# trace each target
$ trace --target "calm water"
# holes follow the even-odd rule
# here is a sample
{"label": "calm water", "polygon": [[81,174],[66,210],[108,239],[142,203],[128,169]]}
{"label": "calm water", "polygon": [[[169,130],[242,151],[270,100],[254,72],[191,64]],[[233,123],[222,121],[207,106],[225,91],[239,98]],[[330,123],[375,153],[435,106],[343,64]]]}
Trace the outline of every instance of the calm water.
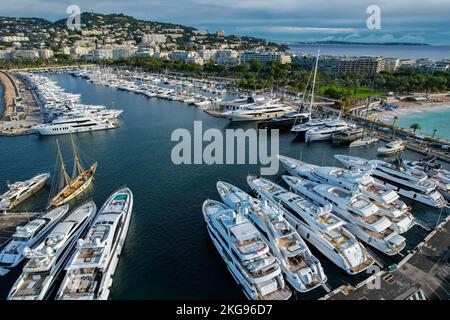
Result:
{"label": "calm water", "polygon": [[[99,164],[93,188],[84,198],[92,197],[99,207],[114,189],[126,184],[133,190],[135,196],[134,211],[126,243],[115,275],[111,299],[240,299],[244,297],[209,238],[201,213],[201,204],[206,198],[219,199],[215,186],[218,179],[227,181],[248,191],[245,180],[248,173],[259,173],[259,165],[173,165],[169,157],[174,144],[170,140],[171,132],[177,128],[193,129],[193,120],[202,120],[204,129],[214,127],[222,130],[235,127],[225,120],[211,117],[198,108],[181,103],[155,99],[92,84],[68,75],[53,76],[68,92],[81,93],[83,102],[124,108],[121,127],[115,130],[81,134],[76,137],[79,147]],[[2,184],[0,191],[5,190],[4,181],[25,179],[38,172],[53,170],[55,163],[55,137],[24,136],[13,138],[0,138],[0,180]],[[328,142],[307,144],[295,140],[293,135],[288,133],[280,135],[280,153],[318,164],[333,164],[333,153],[348,153],[348,147],[334,147]],[[344,283],[355,283],[365,276],[348,277],[319,253],[311,248],[321,261],[329,278],[329,285],[334,288]],[[437,211],[417,205],[415,209],[416,216],[429,225],[434,225],[438,217]],[[21,207],[27,210],[41,210],[48,199],[48,190],[44,190]],[[417,225],[407,234],[408,248],[414,247],[427,233]],[[4,297],[20,271],[14,271],[0,279],[0,296]],[[355,151],[351,154],[375,158],[375,148]],[[296,296],[300,299],[314,299],[325,293],[321,288],[309,294]],[[67,136],[59,136],[61,144],[67,146],[69,141]],[[67,147],[64,151],[66,159],[70,159],[70,152]],[[388,264],[399,259],[382,258]],[[419,157],[407,152],[406,157],[415,159]],[[281,177],[277,175],[271,178],[280,183]],[[239,125],[250,128],[256,124]]]}
{"label": "calm water", "polygon": [[435,136],[443,139],[450,140],[450,108],[442,110],[438,110],[423,112],[413,113],[409,115],[404,115],[400,116],[397,122],[399,127],[408,128],[414,123],[418,123],[422,126],[420,132],[429,135],[433,135],[433,129],[437,129]]}
{"label": "calm water", "polygon": [[443,59],[450,59],[450,46],[432,46],[410,45],[356,45],[348,44],[344,45],[340,44],[293,44],[289,46],[291,51],[298,52],[308,52],[306,53],[316,54],[319,48],[321,55],[332,55],[337,56],[341,55],[356,56],[379,56],[401,58],[407,58],[416,59],[420,58]]}

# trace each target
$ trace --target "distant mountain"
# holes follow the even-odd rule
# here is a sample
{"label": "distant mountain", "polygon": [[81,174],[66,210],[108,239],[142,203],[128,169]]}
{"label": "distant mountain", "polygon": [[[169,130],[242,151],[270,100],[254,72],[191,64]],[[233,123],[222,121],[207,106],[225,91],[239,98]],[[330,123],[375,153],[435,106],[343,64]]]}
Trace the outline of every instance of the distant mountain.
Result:
{"label": "distant mountain", "polygon": [[405,45],[424,46],[429,46],[429,44],[421,43],[398,42],[371,42],[373,43],[367,42],[358,42],[338,41],[333,41],[329,40],[331,41],[323,41],[303,42],[289,42],[289,44],[330,44],[351,45],[401,45]]}
{"label": "distant mountain", "polygon": [[[177,33],[183,36],[173,38],[177,45],[185,46],[189,46],[193,44],[203,44],[207,45],[221,43],[225,43],[240,44],[241,48],[261,46],[266,46],[281,49],[286,49],[286,47],[276,43],[253,37],[229,35],[218,35],[215,33],[203,33],[199,30],[193,27],[185,26],[178,24],[141,20],[124,14],[101,14],[90,12],[83,12],[81,15],[81,31],[86,30],[100,30],[104,34],[114,38],[117,43],[134,39],[137,43],[144,34],[153,33],[159,33],[172,34]],[[46,45],[55,46],[70,45],[75,41],[80,39],[81,33],[75,30],[68,30],[66,25],[67,17],[53,22],[38,18],[26,18],[4,17],[0,17],[0,36],[22,33],[34,40],[36,34],[46,33],[51,36],[43,40]],[[107,38],[101,34],[98,34],[98,38]]]}

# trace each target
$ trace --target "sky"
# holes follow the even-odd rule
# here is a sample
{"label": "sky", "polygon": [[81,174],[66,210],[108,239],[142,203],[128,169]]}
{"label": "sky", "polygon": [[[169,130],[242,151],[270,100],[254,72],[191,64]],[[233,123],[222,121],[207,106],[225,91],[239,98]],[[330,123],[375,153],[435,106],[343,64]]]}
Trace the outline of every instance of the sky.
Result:
{"label": "sky", "polygon": [[[67,16],[66,10],[69,5],[78,5],[82,11],[93,11],[97,13],[122,13],[146,20],[168,22],[190,26],[214,32],[222,28],[226,34],[247,35],[278,41],[325,41],[374,42],[408,42],[441,45],[450,45],[450,0],[298,0],[127,0],[0,0],[0,15],[5,16],[46,18],[53,21]],[[372,5],[379,7],[379,20],[373,10]],[[370,19],[369,28],[366,22]]]}

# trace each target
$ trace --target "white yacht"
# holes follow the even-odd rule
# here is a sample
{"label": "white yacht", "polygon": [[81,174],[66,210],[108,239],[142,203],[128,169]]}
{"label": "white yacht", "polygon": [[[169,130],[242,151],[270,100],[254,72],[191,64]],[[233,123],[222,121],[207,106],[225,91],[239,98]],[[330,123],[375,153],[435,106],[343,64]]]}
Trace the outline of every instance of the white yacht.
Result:
{"label": "white yacht", "polygon": [[24,249],[24,254],[28,261],[25,265],[21,274],[10,291],[8,296],[8,300],[42,300],[47,298],[50,294],[55,280],[62,269],[77,240],[86,231],[95,215],[97,210],[94,202],[90,201],[80,206],[74,210],[61,222],[57,224],[39,245],[33,249],[27,248]]}
{"label": "white yacht", "polygon": [[250,187],[261,199],[265,199],[272,203],[282,207],[286,218],[296,229],[304,239],[310,243],[337,266],[342,269],[347,273],[352,275],[360,273],[364,271],[375,262],[364,247],[353,234],[346,229],[344,221],[332,213],[332,207],[330,204],[322,205],[298,195],[288,191],[280,186],[266,179],[253,176],[247,176],[247,182]]}
{"label": "white yacht", "polygon": [[255,227],[241,211],[236,212],[220,202],[212,200],[206,200],[202,206],[202,211],[207,227],[208,232],[216,248],[224,260],[233,277],[242,288],[244,293],[249,300],[286,300],[291,297],[292,292],[286,284],[283,277],[281,268],[276,258],[272,254],[269,247],[262,237],[260,233]]}
{"label": "white yacht", "polygon": [[385,155],[389,154],[398,153],[404,150],[405,148],[405,146],[402,140],[398,139],[388,143],[383,147],[381,147],[377,149],[377,153],[381,155]]}
{"label": "white yacht", "polygon": [[390,163],[379,160],[368,160],[356,157],[344,155],[335,155],[335,158],[341,162],[346,168],[365,170],[369,172],[376,180],[392,189],[403,196],[430,206],[437,208],[445,207],[446,201],[440,192],[436,190],[436,184],[429,180],[428,176],[423,172],[411,170],[399,163]]}
{"label": "white yacht", "polygon": [[18,181],[12,184],[7,183],[9,190],[4,194],[0,196],[0,213],[12,209],[33,195],[44,187],[50,175],[49,173],[43,173],[35,176],[28,180],[24,181]]}
{"label": "white yacht", "polygon": [[255,104],[242,109],[231,111],[227,111],[222,113],[222,117],[226,118],[231,121],[250,121],[267,120],[275,117],[279,117],[283,115],[295,111],[292,107],[287,106],[283,104],[269,102],[267,103],[259,104]]}
{"label": "white yacht", "polygon": [[305,133],[305,141],[309,142],[311,141],[330,140],[333,134],[337,133],[342,132],[350,128],[350,125],[344,121],[337,119],[329,121],[322,125],[316,127],[309,130]]}
{"label": "white yacht", "polygon": [[360,147],[371,145],[376,143],[380,140],[378,138],[370,136],[366,136],[362,138],[354,141],[350,143],[349,147],[351,148]]}
{"label": "white yacht", "polygon": [[323,125],[330,121],[330,119],[326,118],[322,118],[320,119],[311,119],[307,122],[296,125],[291,128],[291,132],[295,133],[298,136],[303,136],[305,135],[307,131],[312,130],[312,129]]}
{"label": "white yacht", "polygon": [[53,209],[35,219],[32,220],[25,225],[16,227],[16,230],[9,242],[5,245],[0,253],[0,267],[9,269],[16,267],[24,258],[23,251],[26,247],[30,248],[41,241],[48,233],[65,215],[69,209],[69,205],[65,205]]}
{"label": "white yacht", "polygon": [[33,130],[41,135],[55,135],[75,133],[88,132],[94,131],[101,130],[113,129],[118,127],[118,121],[113,119],[95,116],[82,116],[80,117],[61,117],[54,120],[51,123],[39,125],[32,127],[32,131]]}
{"label": "white yacht", "polygon": [[120,254],[125,241],[132,213],[133,205],[133,194],[129,188],[121,188],[110,196],[100,210],[93,224],[84,239],[79,239],[75,251],[66,266],[66,275],[57,294],[56,299],[65,300],[107,300],[113,280],[114,273],[118,263]]}
{"label": "white yacht", "polygon": [[408,168],[412,170],[421,171],[427,174],[430,180],[435,183],[439,192],[441,192],[444,197],[447,201],[450,201],[450,171],[443,169],[441,165],[435,162],[436,157],[430,157],[415,161],[411,161],[403,160],[403,164]]}
{"label": "white yacht", "polygon": [[391,222],[379,212],[379,208],[360,193],[356,192],[353,193],[342,188],[326,184],[320,184],[301,178],[289,176],[283,176],[284,181],[289,185],[291,189],[305,197],[323,204],[332,204],[332,209],[340,217],[348,222],[347,227],[353,234],[363,241],[387,255],[394,255],[399,253],[406,245],[405,238],[401,236],[391,228]]}
{"label": "white yacht", "polygon": [[271,251],[277,258],[280,263],[285,278],[292,286],[296,290],[300,292],[307,292],[316,288],[325,283],[327,278],[318,259],[312,255],[309,249],[295,229],[288,222],[283,215],[283,211],[276,205],[269,205],[266,200],[260,201],[251,197],[240,189],[228,183],[219,181],[216,186],[223,202],[229,206],[232,210],[242,210],[246,216],[255,226],[261,233],[264,239],[269,245]]}
{"label": "white yacht", "polygon": [[400,234],[406,232],[415,224],[413,215],[410,212],[411,208],[399,199],[399,195],[389,187],[377,182],[368,172],[357,170],[352,171],[335,167],[322,167],[307,163],[287,157],[279,156],[280,161],[290,174],[294,176],[304,178],[317,183],[323,183],[338,186],[350,191],[358,190],[380,209],[380,213],[387,217],[391,221],[393,229]]}

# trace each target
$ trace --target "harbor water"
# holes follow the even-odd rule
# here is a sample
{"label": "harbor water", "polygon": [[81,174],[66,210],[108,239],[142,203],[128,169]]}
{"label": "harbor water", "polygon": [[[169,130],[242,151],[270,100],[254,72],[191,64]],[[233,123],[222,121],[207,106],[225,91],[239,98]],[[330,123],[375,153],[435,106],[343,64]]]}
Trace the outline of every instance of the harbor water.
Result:
{"label": "harbor water", "polygon": [[[249,174],[260,174],[260,165],[174,165],[171,160],[171,151],[176,142],[171,142],[171,135],[174,129],[183,128],[193,131],[193,121],[198,120],[203,121],[203,129],[216,128],[223,130],[230,128],[256,128],[256,123],[234,124],[224,119],[211,117],[200,108],[177,102],[158,99],[93,84],[67,74],[51,75],[67,92],[82,93],[82,102],[123,109],[120,129],[79,134],[75,138],[85,160],[94,159],[99,163],[93,186],[78,202],[92,198],[99,208],[111,192],[123,185],[130,187],[134,194],[134,211],[125,245],[114,278],[110,299],[243,299],[244,295],[232,277],[208,236],[201,212],[201,205],[205,199],[220,199],[216,189],[216,182],[221,179],[248,191],[245,178]],[[64,159],[71,160],[69,135],[42,137],[32,135],[10,138],[0,137],[0,192],[6,191],[6,181],[26,179],[39,172],[48,171],[53,174],[56,162],[56,138],[61,142]],[[335,165],[333,154],[341,153],[372,158],[376,158],[376,146],[351,151],[347,146],[334,146],[329,142],[317,142],[309,144],[298,140],[288,131],[280,134],[280,154],[321,165]],[[369,275],[348,276],[310,246],[311,250],[320,260],[328,277],[328,286],[333,289],[343,284],[355,284]],[[18,210],[25,211],[43,210],[48,200],[50,188],[46,188],[24,203]],[[415,203],[413,213],[424,224],[434,227],[439,216],[439,211]],[[407,246],[404,253],[418,244],[428,233],[422,228],[416,225],[406,234]],[[0,279],[0,299],[5,297],[21,270],[15,270]],[[295,299],[316,299],[327,292],[320,288],[307,294],[296,294]],[[387,257],[377,252],[385,267],[399,261],[401,257]],[[278,175],[269,178],[281,184],[281,175],[285,172],[280,168]],[[419,155],[406,151],[403,157],[418,160]]]}

